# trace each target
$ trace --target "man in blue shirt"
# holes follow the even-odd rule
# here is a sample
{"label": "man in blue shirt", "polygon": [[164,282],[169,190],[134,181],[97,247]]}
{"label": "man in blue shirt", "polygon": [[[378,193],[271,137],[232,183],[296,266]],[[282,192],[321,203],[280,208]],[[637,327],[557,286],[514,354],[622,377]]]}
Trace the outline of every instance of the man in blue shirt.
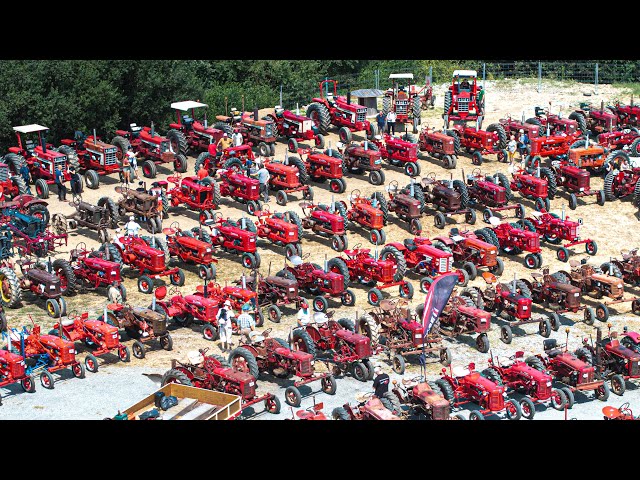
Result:
{"label": "man in blue shirt", "polygon": [[31,179],[30,178],[30,174],[29,169],[26,163],[26,161],[21,167],[19,172],[25,183],[27,187],[27,190],[28,194],[31,194],[30,183]]}
{"label": "man in blue shirt", "polygon": [[376,119],[378,127],[378,131],[382,133],[384,131],[386,120],[386,118],[382,110],[377,114]]}
{"label": "man in blue shirt", "polygon": [[65,180],[63,172],[60,169],[59,165],[56,165],[54,172],[54,181],[58,188],[58,200],[62,201],[66,200],[66,195],[67,189],[64,183]]}

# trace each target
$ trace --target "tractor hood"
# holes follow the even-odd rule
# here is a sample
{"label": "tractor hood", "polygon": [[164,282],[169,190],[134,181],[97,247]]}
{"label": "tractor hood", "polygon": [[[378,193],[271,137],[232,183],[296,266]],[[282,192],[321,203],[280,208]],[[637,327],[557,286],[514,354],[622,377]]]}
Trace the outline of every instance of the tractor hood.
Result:
{"label": "tractor hood", "polygon": [[140,307],[133,307],[132,310],[135,315],[149,322],[155,321],[159,321],[164,320],[165,316],[148,308]]}
{"label": "tractor hood", "polygon": [[519,361],[513,364],[510,368],[510,370],[517,372],[521,375],[527,378],[531,379],[535,381],[539,384],[541,383],[552,382],[552,378],[551,376],[532,367],[531,367],[524,362]]}
{"label": "tractor hood", "polygon": [[491,313],[485,311],[477,308],[464,305],[457,307],[460,312],[468,316],[481,320],[486,320],[487,324],[489,322],[491,317]]}
{"label": "tractor hood", "polygon": [[198,307],[215,307],[220,305],[222,299],[218,297],[209,297],[205,298],[205,297],[199,294],[195,294],[193,295],[185,295],[184,300],[189,304]]}
{"label": "tractor hood", "polygon": [[100,258],[96,257],[84,257],[83,262],[90,268],[96,270],[105,271],[110,270],[115,271],[119,271],[122,266],[118,263],[114,262]]}
{"label": "tractor hood", "polygon": [[563,363],[571,368],[576,370],[582,373],[587,373],[596,371],[593,367],[579,359],[572,354],[567,352],[563,352],[555,357],[555,360]]}
{"label": "tractor hood", "polygon": [[610,276],[605,274],[596,274],[598,273],[590,275],[592,279],[604,284],[615,286],[619,289],[623,289],[624,285],[623,284],[623,280],[618,278],[614,276]]}
{"label": "tractor hood", "polygon": [[185,236],[181,236],[176,239],[181,245],[194,250],[204,250],[208,248],[210,249],[212,248],[211,244],[192,237]]}
{"label": "tractor hood", "polygon": [[421,383],[413,387],[413,395],[424,403],[433,407],[438,407],[442,409],[449,409],[450,405],[448,401],[441,395],[432,390],[430,386],[426,383]]}
{"label": "tractor hood", "polygon": [[605,350],[616,354],[623,358],[627,359],[632,362],[640,362],[640,354],[622,345],[617,340],[613,340],[605,345]]}
{"label": "tractor hood", "polygon": [[29,270],[26,274],[27,277],[39,283],[53,285],[57,286],[59,288],[60,283],[60,279],[55,275],[43,270],[33,268]]}
{"label": "tractor hood", "polygon": [[483,377],[479,372],[472,372],[464,377],[464,379],[467,383],[478,386],[483,390],[489,392],[500,391],[501,394],[504,389],[505,388],[498,385],[492,381],[487,378]]}

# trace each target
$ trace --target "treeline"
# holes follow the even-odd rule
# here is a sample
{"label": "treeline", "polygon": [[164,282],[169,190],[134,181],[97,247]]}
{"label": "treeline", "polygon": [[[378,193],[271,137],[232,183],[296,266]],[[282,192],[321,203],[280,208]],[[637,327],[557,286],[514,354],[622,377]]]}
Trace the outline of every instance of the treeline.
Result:
{"label": "treeline", "polygon": [[[298,61],[280,60],[198,61],[126,60],[79,60],[57,61],[31,60],[26,61],[0,61],[0,152],[15,143],[12,126],[36,122],[51,127],[48,140],[56,145],[61,138],[71,136],[74,130],[89,132],[94,128],[106,139],[110,139],[115,129],[124,127],[133,122],[147,126],[153,121],[160,132],[164,131],[173,114],[170,108],[170,102],[189,99],[202,101],[210,105],[208,115],[210,119],[231,107],[241,108],[243,103],[246,110],[269,107],[279,103],[281,85],[283,102],[287,108],[295,108],[296,103],[305,103],[318,92],[318,82],[326,77],[340,81],[340,93],[359,88],[375,87],[375,71],[380,70],[380,88],[387,88],[389,72],[411,72],[421,80],[432,68],[434,82],[446,82],[455,68],[480,68],[482,61],[410,60],[310,60]],[[637,61],[604,61],[600,63],[601,84],[609,81],[638,81],[640,77]],[[531,62],[511,62],[510,70],[522,68],[522,75],[531,75]],[[496,79],[503,62],[487,63],[487,71]],[[559,69],[568,67],[562,62],[552,62]],[[593,69],[591,62],[583,68]]]}

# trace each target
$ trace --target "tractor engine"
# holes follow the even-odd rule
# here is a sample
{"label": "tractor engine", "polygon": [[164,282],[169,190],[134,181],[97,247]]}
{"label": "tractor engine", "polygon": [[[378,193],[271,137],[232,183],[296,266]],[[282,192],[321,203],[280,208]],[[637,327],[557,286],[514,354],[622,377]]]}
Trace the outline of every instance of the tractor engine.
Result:
{"label": "tractor engine", "polygon": [[480,333],[488,331],[490,327],[491,314],[483,310],[473,307],[463,305],[457,306],[457,311],[455,314],[457,317],[456,324],[467,325],[469,329],[477,333]]}
{"label": "tractor engine", "polygon": [[428,194],[431,202],[439,207],[441,207],[448,211],[456,211],[461,209],[461,195],[454,189],[439,182],[438,181]]}
{"label": "tractor engine", "polygon": [[236,371],[231,368],[222,367],[218,367],[212,370],[213,375],[219,377],[219,386],[227,393],[239,395],[244,399],[251,399],[255,397],[256,393],[255,380],[253,376],[249,373]]}
{"label": "tractor engine", "polygon": [[163,251],[149,246],[145,244],[136,243],[128,246],[123,252],[123,257],[126,264],[135,264],[140,260],[148,262],[149,269],[155,271],[160,271],[165,269],[165,255]]}
{"label": "tractor engine", "polygon": [[86,320],[84,322],[85,328],[91,331],[96,336],[104,341],[106,348],[111,349],[117,348],[120,343],[120,337],[118,327],[109,324],[98,320]]}
{"label": "tractor engine", "polygon": [[313,283],[320,292],[327,293],[334,295],[340,295],[344,290],[344,277],[340,274],[331,271],[327,272],[323,270],[313,270],[312,275]]}
{"label": "tractor engine", "polygon": [[48,351],[54,350],[57,353],[62,364],[67,365],[74,363],[76,361],[75,357],[76,351],[74,343],[56,336],[50,335],[39,335],[37,339],[30,334],[25,343],[25,351],[27,356],[42,353],[41,349],[38,345],[38,341],[43,344]]}
{"label": "tractor engine", "polygon": [[[87,277],[90,281],[98,275],[110,284],[117,282],[121,282],[121,264],[95,257],[85,257],[82,261],[84,268],[90,271]],[[79,268],[83,268],[81,265]]]}
{"label": "tractor engine", "polygon": [[469,187],[470,193],[482,204],[492,207],[498,207],[507,205],[506,189],[502,186],[490,181],[480,180],[476,180],[471,174],[467,178],[467,184]]}
{"label": "tractor engine", "polygon": [[0,381],[12,378],[22,378],[25,376],[26,364],[22,356],[5,350],[0,350]]}
{"label": "tractor engine", "polygon": [[266,219],[266,223],[268,226],[271,233],[275,234],[276,238],[275,240],[287,243],[291,243],[299,241],[298,233],[299,234],[297,225],[290,223],[278,218],[271,217]]}
{"label": "tractor engine", "polygon": [[356,258],[356,262],[361,263],[355,268],[360,272],[362,272],[364,277],[371,278],[383,283],[393,283],[397,269],[397,265],[394,261],[386,260],[376,260],[368,254],[365,258],[360,257]]}
{"label": "tractor engine", "polygon": [[313,178],[318,176],[317,172],[318,170],[327,172],[332,178],[341,178],[342,174],[342,159],[329,156],[322,153],[312,153],[306,158],[309,165],[308,171]]}
{"label": "tractor engine", "polygon": [[399,321],[398,326],[400,331],[404,332],[404,337],[408,337],[408,339],[412,342],[414,346],[419,347],[423,346],[423,326],[421,323],[414,321]]}
{"label": "tractor engine", "polygon": [[563,165],[558,168],[559,174],[558,183],[571,190],[583,192],[590,190],[590,173],[587,171],[573,165]]}
{"label": "tractor engine", "polygon": [[369,337],[349,331],[345,329],[340,329],[335,332],[335,335],[348,345],[355,353],[360,358],[367,358],[373,355]]}
{"label": "tractor engine", "polygon": [[338,214],[333,214],[329,212],[325,211],[321,209],[315,209],[311,214],[311,219],[316,223],[321,225],[321,226],[334,232],[344,232],[344,221],[343,217]]}

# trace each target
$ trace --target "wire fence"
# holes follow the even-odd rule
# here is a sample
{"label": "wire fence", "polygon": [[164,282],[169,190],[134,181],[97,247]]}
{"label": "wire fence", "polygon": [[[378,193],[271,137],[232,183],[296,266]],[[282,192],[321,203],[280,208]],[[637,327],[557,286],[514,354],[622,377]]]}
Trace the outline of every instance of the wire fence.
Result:
{"label": "wire fence", "polygon": [[[480,81],[501,80],[534,80],[525,83],[539,92],[543,81],[553,80],[558,81],[572,81],[593,85],[594,94],[598,94],[598,86],[602,84],[640,82],[640,62],[616,61],[594,62],[548,62],[526,61],[502,62],[460,61],[455,68],[476,71]],[[437,68],[421,67],[411,69],[393,68],[383,68],[358,74],[326,78],[338,80],[338,95],[345,95],[349,91],[364,89],[372,89],[385,90],[393,85],[388,76],[392,73],[414,73],[414,83],[422,85],[430,80],[434,84],[449,83],[453,68]],[[281,103],[287,108],[306,105],[320,93],[319,84],[324,78],[304,80],[294,87],[282,85]]]}

